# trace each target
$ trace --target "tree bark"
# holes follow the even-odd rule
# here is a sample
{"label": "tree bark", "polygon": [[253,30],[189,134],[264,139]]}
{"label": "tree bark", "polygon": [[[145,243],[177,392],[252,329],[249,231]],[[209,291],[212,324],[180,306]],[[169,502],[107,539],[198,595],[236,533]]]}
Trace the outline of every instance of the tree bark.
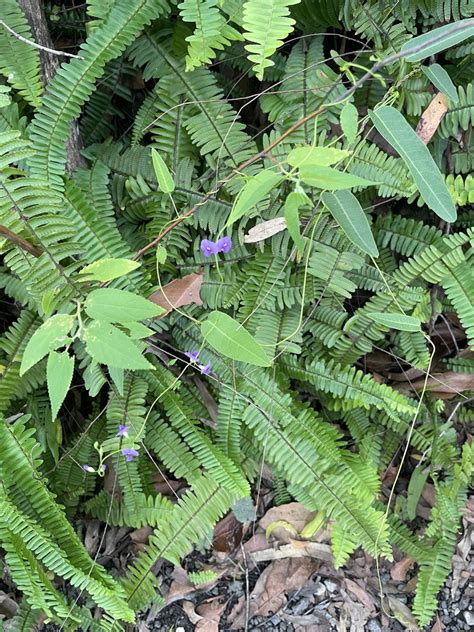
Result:
{"label": "tree bark", "polygon": [[[41,0],[18,0],[20,6],[23,10],[31,28],[33,37],[36,43],[49,48],[54,48],[48,28],[45,14],[43,8],[43,4]],[[74,121],[71,126],[71,130],[67,145],[67,170],[70,174],[79,166],[84,166],[86,163],[79,152],[82,146],[79,130],[78,122]],[[39,50],[40,55],[43,83],[46,89],[50,81],[53,77],[59,65],[58,57],[43,50]]]}

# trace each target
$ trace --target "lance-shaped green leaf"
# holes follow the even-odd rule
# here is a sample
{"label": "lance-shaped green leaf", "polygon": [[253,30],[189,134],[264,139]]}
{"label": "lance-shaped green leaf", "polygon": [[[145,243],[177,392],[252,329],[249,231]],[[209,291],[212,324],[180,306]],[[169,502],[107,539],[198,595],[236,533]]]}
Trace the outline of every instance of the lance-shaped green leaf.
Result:
{"label": "lance-shaped green leaf", "polygon": [[86,349],[89,354],[96,362],[118,368],[134,370],[137,369],[149,369],[154,367],[143,357],[141,352],[133,341],[123,332],[108,322],[94,321],[84,329],[84,340],[86,345]]}
{"label": "lance-shaped green leaf", "polygon": [[401,47],[401,53],[405,52],[416,47],[421,49],[405,56],[406,60],[412,62],[420,61],[458,44],[468,38],[474,35],[474,19],[468,18],[438,28],[427,32],[408,41]]}
{"label": "lance-shaped green leaf", "polygon": [[440,65],[435,63],[428,66],[423,66],[422,71],[436,88],[447,96],[453,103],[457,103],[459,100],[456,88],[446,70]]}
{"label": "lance-shaped green leaf", "polygon": [[56,314],[44,322],[35,332],[29,341],[24,352],[20,368],[20,375],[22,375],[51,351],[63,346],[69,339],[67,335],[73,326],[75,321],[74,316],[63,314]]}
{"label": "lance-shaped green leaf", "polygon": [[323,193],[322,199],[324,204],[329,210],[331,214],[353,244],[372,257],[379,257],[379,252],[371,231],[369,221],[358,199],[349,191],[338,191],[335,193]]}
{"label": "lance-shaped green leaf", "polygon": [[171,194],[174,191],[175,187],[174,181],[168,168],[166,164],[160,155],[156,150],[152,148],[151,150],[152,162],[155,174],[160,188],[163,193]]}
{"label": "lance-shaped green leaf", "polygon": [[410,332],[419,332],[421,328],[421,321],[417,318],[399,313],[379,313],[376,312],[372,313],[367,313],[368,317],[380,324],[392,329]]}
{"label": "lance-shaped green leaf", "polygon": [[237,361],[245,362],[253,365],[265,367],[271,365],[271,360],[257,341],[242,325],[227,314],[214,310],[202,324],[201,329],[204,340],[218,351],[225,356]]}
{"label": "lance-shaped green leaf", "polygon": [[47,364],[47,384],[48,392],[51,404],[51,409],[52,419],[55,419],[70,387],[74,369],[74,356],[70,356],[67,351],[60,353],[52,350],[49,354]]}
{"label": "lance-shaped green leaf", "polygon": [[85,311],[91,318],[107,322],[115,322],[124,323],[132,321],[137,321],[158,316],[166,312],[163,308],[148,300],[131,292],[110,288],[99,288],[91,292],[88,296],[85,302]]}
{"label": "lance-shaped green leaf", "polygon": [[356,107],[350,102],[346,102],[340,113],[340,125],[349,145],[353,143],[357,137],[358,129],[358,111]]}
{"label": "lance-shaped green leaf", "polygon": [[390,106],[384,106],[370,113],[370,117],[379,132],[401,156],[413,177],[423,200],[429,208],[433,210],[440,218],[448,222],[454,222],[457,216],[455,207],[443,178],[437,166],[428,149],[399,111]]}
{"label": "lance-shaped green leaf", "polygon": [[140,263],[129,259],[121,258],[105,258],[97,261],[84,267],[80,272],[80,274],[85,276],[87,280],[94,281],[107,282],[125,275],[141,266]]}
{"label": "lance-shaped green leaf", "polygon": [[379,254],[368,220],[357,198],[349,191],[339,191],[335,193],[324,193],[322,197],[323,202],[342,229],[350,241],[372,257],[377,257]]}
{"label": "lance-shaped green leaf", "polygon": [[317,166],[310,166],[304,165],[300,168],[299,173],[301,180],[310,186],[331,191],[336,190],[349,189],[355,187],[365,187],[377,184],[377,182],[370,181],[355,175],[347,172],[343,172],[331,167]]}
{"label": "lance-shaped green leaf", "polygon": [[332,165],[344,159],[350,155],[349,151],[330,147],[316,146],[315,147],[309,145],[301,147],[298,147],[289,152],[286,160],[292,167],[298,167],[311,165],[328,166]]}
{"label": "lance-shaped green leaf", "polygon": [[239,193],[229,216],[226,226],[229,226],[252,210],[255,206],[267,196],[271,190],[277,186],[282,180],[284,176],[274,171],[266,170],[261,172],[254,177],[250,178]]}
{"label": "lance-shaped green leaf", "polygon": [[430,472],[430,468],[415,467],[411,475],[407,491],[407,496],[406,509],[408,520],[414,520],[416,517],[416,509],[426,482]]}
{"label": "lance-shaped green leaf", "polygon": [[302,255],[305,243],[300,231],[299,207],[311,203],[307,195],[301,192],[293,191],[287,196],[284,207],[284,215],[288,231],[295,244],[299,254]]}

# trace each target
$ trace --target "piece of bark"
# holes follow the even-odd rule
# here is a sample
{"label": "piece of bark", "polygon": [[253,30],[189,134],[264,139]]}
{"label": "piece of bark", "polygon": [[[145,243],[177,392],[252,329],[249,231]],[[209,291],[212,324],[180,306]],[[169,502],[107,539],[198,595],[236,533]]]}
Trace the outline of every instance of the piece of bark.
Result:
{"label": "piece of bark", "polygon": [[[36,43],[47,48],[54,48],[48,28],[46,17],[43,8],[43,3],[39,0],[18,0],[32,31],[33,38]],[[67,162],[66,167],[68,172],[71,173],[79,166],[84,166],[86,163],[80,153],[82,145],[79,130],[78,122],[74,121],[71,126],[70,134],[67,145]],[[46,88],[48,84],[55,74],[59,64],[58,57],[43,50],[39,50],[43,83]]]}

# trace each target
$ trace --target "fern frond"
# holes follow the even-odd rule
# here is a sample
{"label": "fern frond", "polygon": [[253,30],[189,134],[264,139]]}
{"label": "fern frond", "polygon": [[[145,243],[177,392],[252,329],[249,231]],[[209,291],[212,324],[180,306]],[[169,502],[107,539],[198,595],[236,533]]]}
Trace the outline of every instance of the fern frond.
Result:
{"label": "fern frond", "polygon": [[456,311],[462,325],[466,332],[470,345],[474,350],[474,277],[472,271],[472,260],[468,262],[462,263],[456,267],[450,269],[449,273],[445,278],[441,280],[441,284]]}
{"label": "fern frond", "polygon": [[[17,90],[28,103],[35,107],[40,106],[43,87],[41,77],[40,57],[38,49],[20,40],[0,25],[0,73],[4,75],[9,83]],[[3,0],[1,18],[15,33],[28,40],[33,40],[30,28],[24,13],[16,0]]]}

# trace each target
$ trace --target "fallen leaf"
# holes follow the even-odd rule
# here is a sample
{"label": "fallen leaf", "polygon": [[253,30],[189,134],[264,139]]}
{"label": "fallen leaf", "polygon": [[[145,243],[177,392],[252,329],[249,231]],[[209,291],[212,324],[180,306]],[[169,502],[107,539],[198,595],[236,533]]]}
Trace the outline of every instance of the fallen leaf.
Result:
{"label": "fallen leaf", "polygon": [[276,560],[290,558],[312,558],[325,561],[332,562],[333,558],[330,545],[315,542],[291,540],[289,544],[284,545],[278,548],[268,548],[264,550],[260,550],[249,554],[249,558],[254,562],[260,562],[272,560]]}
{"label": "fallen leaf", "polygon": [[[465,391],[474,390],[474,374],[451,371],[442,373],[432,373],[426,381],[426,390],[433,394],[437,399],[449,399]],[[419,391],[423,389],[425,382],[425,377],[413,381],[409,384],[393,385],[401,392],[407,392],[413,390]]]}
{"label": "fallen leaf", "polygon": [[[366,628],[366,624],[372,612],[367,612],[366,608],[363,604],[353,601],[345,591],[341,591],[344,601],[341,610],[341,614],[348,613],[350,620],[350,628],[351,632],[365,632]],[[347,630],[345,623],[342,629]]]}
{"label": "fallen leaf", "polygon": [[16,613],[18,609],[18,604],[4,592],[0,590],[0,614],[4,615],[8,618],[12,618]]}
{"label": "fallen leaf", "polygon": [[441,121],[448,109],[448,98],[442,93],[437,93],[432,100],[421,116],[416,129],[417,134],[424,144],[427,144],[431,139],[439,126]]}
{"label": "fallen leaf", "polygon": [[136,529],[130,533],[130,537],[132,541],[136,544],[144,546],[148,543],[149,537],[153,532],[153,528],[148,526],[144,526],[144,527]]}
{"label": "fallen leaf", "polygon": [[[249,598],[248,610],[249,618],[256,616],[267,616],[271,613],[277,613],[286,603],[288,594],[297,590],[304,586],[308,578],[317,570],[318,566],[315,561],[307,559],[286,559],[275,561],[263,570]],[[232,629],[244,627],[246,612],[245,606],[232,622]]]}
{"label": "fallen leaf", "polygon": [[248,233],[244,237],[244,243],[255,243],[268,238],[284,230],[286,230],[287,226],[285,218],[279,217],[260,223],[251,228]]}
{"label": "fallen leaf", "polygon": [[438,615],[436,616],[436,620],[432,628],[431,632],[444,632],[442,631],[446,628],[445,627]]}
{"label": "fallen leaf", "polygon": [[405,626],[408,631],[413,632],[418,632],[419,629],[413,616],[409,608],[401,601],[392,596],[388,596],[389,605],[396,619]]}
{"label": "fallen leaf", "polygon": [[397,562],[393,564],[390,570],[391,577],[394,581],[405,582],[408,570],[414,565],[414,560],[407,556]]}
{"label": "fallen leaf", "polygon": [[239,545],[242,538],[242,524],[238,521],[233,513],[229,512],[223,519],[218,522],[214,528],[213,537],[213,549],[220,552],[230,553]]}
{"label": "fallen leaf", "polygon": [[174,309],[193,303],[199,305],[203,305],[200,295],[200,291],[204,275],[204,273],[193,273],[172,281],[149,296],[149,300],[160,306],[167,311],[157,318],[162,318]]}
{"label": "fallen leaf", "polygon": [[368,617],[375,613],[376,611],[374,598],[362,587],[357,583],[349,578],[345,578],[344,581],[347,591],[351,593],[365,608]]}
{"label": "fallen leaf", "polygon": [[93,557],[97,553],[100,541],[100,533],[99,533],[101,524],[99,520],[88,520],[87,523],[86,533],[84,539],[84,544],[89,554]]}
{"label": "fallen leaf", "polygon": [[202,603],[196,608],[196,612],[201,616],[201,618],[196,627],[196,632],[219,632],[219,624],[221,616],[225,609],[228,601],[221,602],[219,601],[220,597],[215,597]]}
{"label": "fallen leaf", "polygon": [[[271,530],[271,535],[280,542],[289,543],[291,539],[291,536],[301,532],[304,527],[314,516],[314,512],[308,511],[301,503],[294,502],[274,507],[268,510],[264,516],[260,520],[259,525],[266,531],[275,523],[288,523],[290,529],[283,526],[278,526]],[[291,526],[295,530],[291,534]]]}
{"label": "fallen leaf", "polygon": [[167,595],[166,596],[166,606],[176,601],[178,601],[191,594],[198,591],[198,590],[190,581],[185,570],[182,568],[176,566],[172,573],[173,580],[171,584]]}

